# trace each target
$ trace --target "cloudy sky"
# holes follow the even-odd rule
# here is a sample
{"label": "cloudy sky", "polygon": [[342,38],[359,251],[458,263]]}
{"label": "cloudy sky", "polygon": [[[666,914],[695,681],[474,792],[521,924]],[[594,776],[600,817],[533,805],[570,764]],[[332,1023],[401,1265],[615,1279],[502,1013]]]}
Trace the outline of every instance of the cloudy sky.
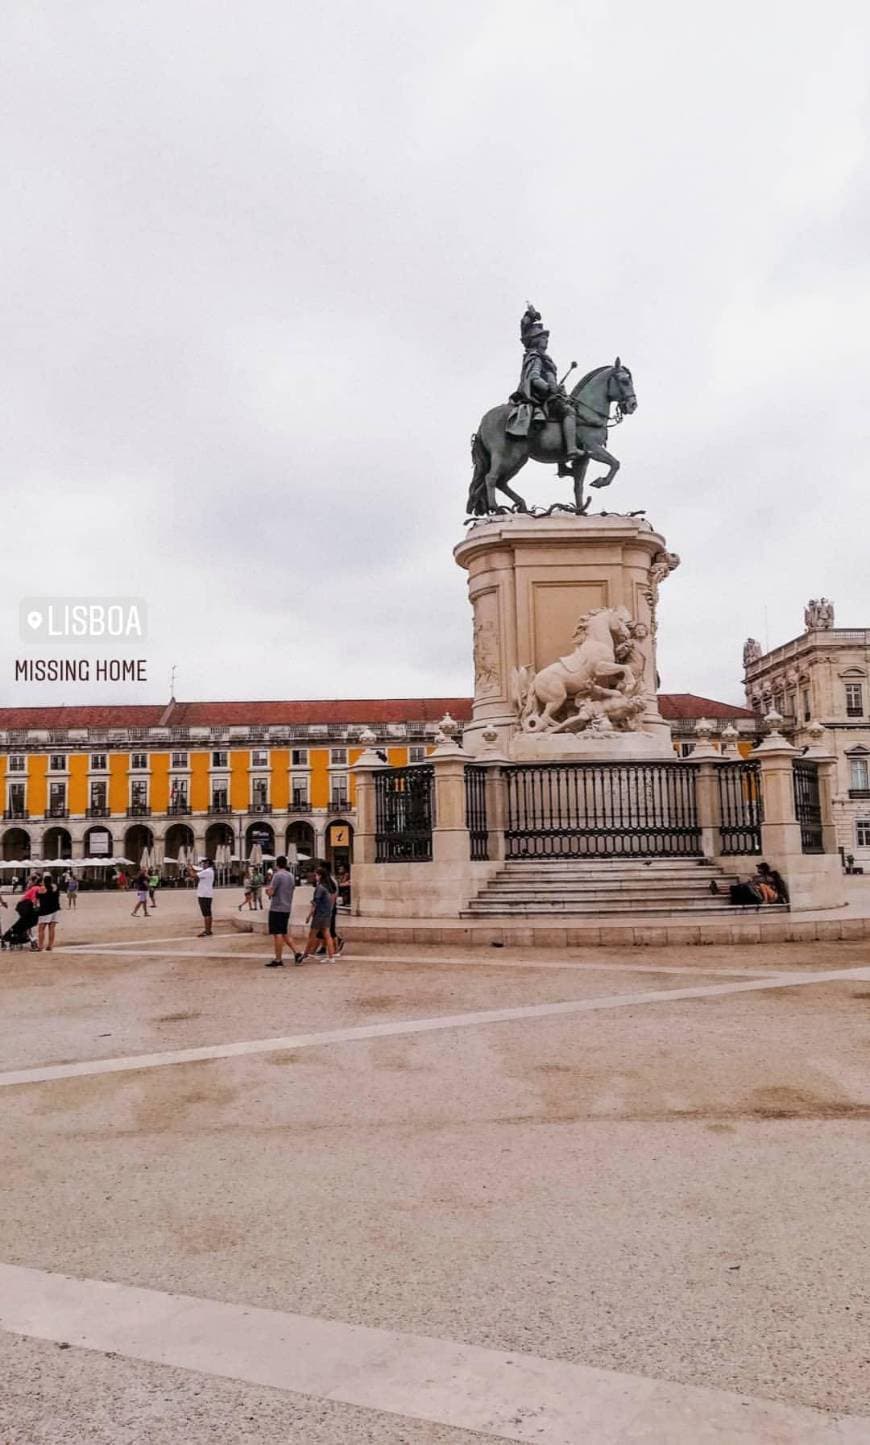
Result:
{"label": "cloudy sky", "polygon": [[[868,295],[867,6],[847,0],[825,12],[807,0],[737,0],[726,7],[649,0],[468,0],[431,3],[161,0],[39,5],[10,0],[0,61],[2,121],[3,427],[2,703],[164,700],[174,662],[179,698],[255,698],[463,693],[471,689],[470,612],[451,548],[462,535],[471,435],[482,413],[516,386],[519,319],[528,296],[543,310],[556,361],[588,369],[620,354],[633,370],[640,408],[613,437],[623,472],[593,506],[646,512],[684,562],[662,591],[659,664],[664,688],[741,701],[740,654],[747,633],[773,645],[799,633],[807,596],[833,596],[840,626],[870,626],[867,550]],[[149,602],[148,684],[129,687],[13,683],[14,657],[79,653],[23,646],[17,624],[22,596],[139,595]],[[520,490],[537,503],[563,496],[551,468],[527,467]]]}

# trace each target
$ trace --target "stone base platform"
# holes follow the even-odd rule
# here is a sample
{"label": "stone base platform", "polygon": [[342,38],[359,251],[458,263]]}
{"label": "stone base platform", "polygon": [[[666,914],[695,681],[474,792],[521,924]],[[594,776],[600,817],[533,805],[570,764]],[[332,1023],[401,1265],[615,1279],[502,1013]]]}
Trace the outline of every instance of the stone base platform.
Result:
{"label": "stone base platform", "polygon": [[[870,916],[860,916],[848,909],[833,910],[814,916],[777,913],[766,917],[763,910],[733,908],[725,915],[699,919],[677,914],[657,917],[654,923],[647,918],[621,915],[618,922],[598,918],[588,921],[555,918],[536,921],[493,917],[481,922],[464,919],[405,919],[339,916],[339,931],[348,942],[481,947],[496,945],[542,948],[726,945],[823,942],[870,939]],[[238,931],[266,933],[266,921],[240,918],[232,921]]]}

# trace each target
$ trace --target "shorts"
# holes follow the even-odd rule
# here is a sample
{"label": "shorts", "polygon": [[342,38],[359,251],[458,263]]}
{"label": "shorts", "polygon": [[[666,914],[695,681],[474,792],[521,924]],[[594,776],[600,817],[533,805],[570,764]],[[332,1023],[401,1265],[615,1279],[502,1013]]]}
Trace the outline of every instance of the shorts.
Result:
{"label": "shorts", "polygon": [[315,933],[321,934],[325,932],[331,932],[331,914],[318,914],[312,919],[311,928]]}
{"label": "shorts", "polygon": [[268,913],[268,932],[270,935],[285,936],[288,931],[290,918],[290,913],[276,910],[270,909]]}
{"label": "shorts", "polygon": [[38,918],[38,923],[41,925],[46,924],[56,924],[60,916],[59,911],[55,911],[49,914],[41,914]]}
{"label": "shorts", "polygon": [[203,897],[199,896],[197,900],[201,914],[204,919],[210,919],[212,916],[212,903],[213,901],[211,897]]}
{"label": "shorts", "polygon": [[148,896],[147,890],[137,890],[137,902],[140,903],[147,902]]}

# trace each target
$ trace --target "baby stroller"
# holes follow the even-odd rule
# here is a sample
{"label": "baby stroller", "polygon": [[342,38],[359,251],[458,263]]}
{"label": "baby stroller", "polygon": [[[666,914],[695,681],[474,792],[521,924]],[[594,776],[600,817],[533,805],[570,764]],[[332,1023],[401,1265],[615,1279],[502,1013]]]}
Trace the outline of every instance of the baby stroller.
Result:
{"label": "baby stroller", "polygon": [[30,931],[38,923],[38,911],[32,901],[21,899],[14,908],[18,916],[15,922],[2,936],[0,940],[0,946],[11,948],[24,948],[28,946],[35,950],[38,946],[30,939]]}

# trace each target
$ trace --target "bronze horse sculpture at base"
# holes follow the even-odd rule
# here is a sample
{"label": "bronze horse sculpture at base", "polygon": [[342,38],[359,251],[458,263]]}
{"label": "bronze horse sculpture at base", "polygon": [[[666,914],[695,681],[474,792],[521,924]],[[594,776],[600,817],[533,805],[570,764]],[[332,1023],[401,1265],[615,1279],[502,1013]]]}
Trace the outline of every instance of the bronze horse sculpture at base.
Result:
{"label": "bronze horse sculpture at base", "polygon": [[[474,466],[467,507],[469,514],[480,516],[507,510],[497,505],[495,494],[497,490],[511,499],[514,511],[528,511],[525,500],[508,485],[530,458],[535,461],[564,464],[564,446],[562,430],[558,422],[547,420],[541,425],[532,425],[526,437],[510,435],[507,429],[513,408],[509,402],[490,410],[484,415],[472,440],[472,458]],[[618,357],[613,365],[599,367],[586,374],[569,393],[577,418],[577,446],[583,455],[569,470],[573,478],[574,508],[564,508],[583,515],[590,503],[583,498],[584,481],[590,461],[598,461],[608,466],[608,472],[590,483],[595,488],[609,486],[621,465],[605,447],[611,404],[616,403],[618,420],[633,413],[637,406],[631,373]]]}

